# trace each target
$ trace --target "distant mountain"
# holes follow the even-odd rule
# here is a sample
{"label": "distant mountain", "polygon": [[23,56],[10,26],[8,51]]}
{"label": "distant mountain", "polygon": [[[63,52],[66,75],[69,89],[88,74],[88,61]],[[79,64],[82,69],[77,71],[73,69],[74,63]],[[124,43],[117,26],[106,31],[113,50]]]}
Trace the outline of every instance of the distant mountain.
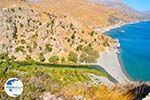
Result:
{"label": "distant mountain", "polygon": [[113,9],[118,9],[122,12],[120,13],[126,13],[126,15],[132,17],[134,19],[140,19],[141,20],[145,18],[144,14],[142,12],[138,11],[126,4],[121,0],[89,0],[90,2],[99,3],[97,4],[102,4]]}
{"label": "distant mountain", "polygon": [[[37,3],[38,7],[39,5],[42,9],[46,9],[50,11],[51,12],[55,13],[64,14],[70,16],[71,16],[79,21],[83,24],[93,27],[104,27],[115,24],[120,23],[129,22],[133,21],[138,20],[141,18],[139,13],[137,12],[133,9],[129,7],[124,4],[119,0],[111,0],[107,1],[101,0],[97,0],[93,2],[93,0],[42,0]],[[121,3],[121,6],[117,6],[118,4],[120,5]],[[133,10],[133,13],[131,13],[131,10]],[[124,5],[123,9],[122,8]]]}
{"label": "distant mountain", "polygon": [[145,16],[149,21],[150,19],[150,10],[145,11],[143,12]]}
{"label": "distant mountain", "polygon": [[[84,25],[92,27],[104,27],[115,24],[120,23],[129,22],[143,19],[144,18],[143,13],[137,11],[131,7],[130,7],[122,2],[122,0],[14,0],[15,1],[24,1],[28,2],[29,1],[33,1],[28,3],[31,5],[29,6],[37,6],[43,10],[46,10],[53,13],[58,14],[66,15],[74,18]],[[6,5],[7,3],[4,4],[2,1],[0,1],[2,6]],[[34,3],[32,2],[34,1]]]}
{"label": "distant mountain", "polygon": [[104,4],[108,6],[115,7],[116,6],[120,6],[117,4],[122,4],[122,0],[88,0],[91,2],[97,3]]}

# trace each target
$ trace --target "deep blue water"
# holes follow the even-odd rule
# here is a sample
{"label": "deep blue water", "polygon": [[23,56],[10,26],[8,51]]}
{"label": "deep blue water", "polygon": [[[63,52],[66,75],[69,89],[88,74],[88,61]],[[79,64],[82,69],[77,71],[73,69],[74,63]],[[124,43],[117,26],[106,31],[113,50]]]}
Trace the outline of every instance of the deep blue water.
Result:
{"label": "deep blue water", "polygon": [[120,57],[121,63],[123,67],[124,70],[131,79],[141,81],[150,81],[150,22],[139,22],[141,23],[131,24],[125,25],[119,28],[113,29],[105,33],[114,38],[120,39],[119,40],[121,46],[120,49]]}

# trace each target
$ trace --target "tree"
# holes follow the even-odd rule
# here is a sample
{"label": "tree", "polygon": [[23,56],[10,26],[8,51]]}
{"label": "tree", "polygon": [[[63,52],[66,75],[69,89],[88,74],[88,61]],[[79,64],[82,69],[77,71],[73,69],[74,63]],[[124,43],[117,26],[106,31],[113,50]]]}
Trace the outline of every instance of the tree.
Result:
{"label": "tree", "polygon": [[52,56],[49,58],[49,62],[52,63],[57,63],[59,61],[59,57],[57,56]]}
{"label": "tree", "polygon": [[45,57],[44,57],[43,53],[40,53],[39,58],[40,62],[44,62],[45,61]]}
{"label": "tree", "polygon": [[68,61],[70,61],[76,63],[77,63],[78,59],[78,57],[76,53],[72,52],[70,52],[68,57]]}
{"label": "tree", "polygon": [[95,50],[93,49],[91,45],[86,46],[84,47],[80,56],[80,62],[86,62],[91,63],[95,63],[98,57],[99,57],[99,53]]}
{"label": "tree", "polygon": [[16,48],[15,49],[16,52],[22,51],[20,52],[24,52],[24,46],[19,46]]}
{"label": "tree", "polygon": [[50,44],[46,44],[46,50],[48,50],[48,52],[52,52],[53,49]]}
{"label": "tree", "polygon": [[62,62],[66,61],[64,57],[62,57],[61,59],[61,63]]}
{"label": "tree", "polygon": [[35,64],[37,62],[35,61],[30,57],[32,56],[27,55],[25,59],[26,59],[26,62],[33,64]]}
{"label": "tree", "polygon": [[73,33],[71,37],[71,39],[75,39],[75,33]]}
{"label": "tree", "polygon": [[93,36],[95,32],[93,31],[92,31],[88,33],[90,34],[88,35]]}
{"label": "tree", "polygon": [[87,59],[88,55],[84,52],[82,52],[79,59],[81,63],[82,62],[87,62]]}
{"label": "tree", "polygon": [[7,71],[13,68],[15,68],[19,66],[15,61],[15,57],[10,58],[7,53],[4,53],[0,54],[0,75],[5,75],[3,74],[7,73]]}
{"label": "tree", "polygon": [[76,49],[78,51],[82,50],[83,45],[82,47],[82,45],[78,45]]}

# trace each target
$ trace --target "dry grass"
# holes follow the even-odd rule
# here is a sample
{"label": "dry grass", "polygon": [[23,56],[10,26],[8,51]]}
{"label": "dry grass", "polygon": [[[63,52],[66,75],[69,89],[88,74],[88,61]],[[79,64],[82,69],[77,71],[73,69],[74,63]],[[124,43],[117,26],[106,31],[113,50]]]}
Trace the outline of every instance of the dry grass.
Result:
{"label": "dry grass", "polygon": [[78,84],[79,85],[75,85],[70,87],[63,90],[62,92],[65,97],[67,97],[68,100],[72,97],[75,96],[82,96],[87,100],[133,100],[133,96],[130,94],[125,93],[120,89],[117,88],[113,89],[109,89],[106,87],[102,85],[98,86],[90,86]]}

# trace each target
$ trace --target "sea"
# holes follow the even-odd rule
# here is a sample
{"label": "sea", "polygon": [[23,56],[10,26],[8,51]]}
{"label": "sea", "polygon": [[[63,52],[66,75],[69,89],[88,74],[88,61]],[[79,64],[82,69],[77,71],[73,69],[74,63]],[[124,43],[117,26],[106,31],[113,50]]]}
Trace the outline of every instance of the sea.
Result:
{"label": "sea", "polygon": [[131,80],[136,81],[150,81],[150,21],[144,21],[146,22],[141,22],[133,24],[127,24],[123,26],[116,28],[106,32],[106,34],[110,36],[115,39],[118,39],[120,43],[120,50],[119,59],[123,69],[126,74]]}

